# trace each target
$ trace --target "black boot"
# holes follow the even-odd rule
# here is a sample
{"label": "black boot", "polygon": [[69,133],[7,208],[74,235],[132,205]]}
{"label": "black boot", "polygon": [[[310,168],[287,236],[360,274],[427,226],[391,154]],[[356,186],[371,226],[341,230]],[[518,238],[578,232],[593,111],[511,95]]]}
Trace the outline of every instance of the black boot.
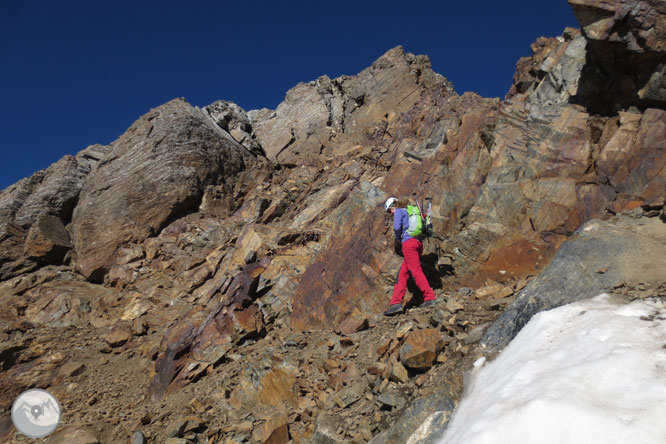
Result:
{"label": "black boot", "polygon": [[399,304],[394,304],[389,307],[384,313],[385,316],[391,316],[399,314],[404,312],[402,305],[398,303]]}

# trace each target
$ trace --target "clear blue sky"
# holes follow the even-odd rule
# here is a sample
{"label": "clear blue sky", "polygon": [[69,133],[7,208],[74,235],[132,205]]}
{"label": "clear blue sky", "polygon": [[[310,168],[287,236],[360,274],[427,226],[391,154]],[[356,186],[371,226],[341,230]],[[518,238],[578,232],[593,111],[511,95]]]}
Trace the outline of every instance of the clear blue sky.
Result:
{"label": "clear blue sky", "polygon": [[558,36],[566,26],[579,27],[566,0],[442,1],[339,1],[327,2],[233,1],[83,1],[3,0],[0,5],[0,125],[2,150],[0,190],[69,154],[73,154],[94,143],[109,144],[127,129],[139,116],[175,97],[184,97],[192,104],[201,107],[220,99],[233,101],[245,109],[274,108],[282,101],[287,90],[302,81],[311,81],[324,74],[333,77],[357,74],[393,46],[401,45],[409,52],[430,56],[434,70],[452,81],[458,93],[473,91],[487,97],[503,97],[509,89],[518,57],[530,55],[529,45],[540,36]]}

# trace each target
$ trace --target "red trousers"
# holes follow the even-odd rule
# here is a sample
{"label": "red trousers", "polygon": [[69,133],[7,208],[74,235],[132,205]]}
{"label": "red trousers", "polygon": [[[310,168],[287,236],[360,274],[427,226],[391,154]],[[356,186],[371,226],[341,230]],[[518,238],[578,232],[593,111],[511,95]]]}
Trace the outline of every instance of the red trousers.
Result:
{"label": "red trousers", "polygon": [[393,295],[390,305],[398,304],[402,302],[407,288],[407,282],[410,273],[416,285],[423,294],[424,301],[435,300],[435,295],[426,278],[422,270],[420,259],[423,249],[423,245],[421,241],[415,238],[412,238],[402,243],[402,250],[404,258],[399,273],[397,282],[394,288]]}

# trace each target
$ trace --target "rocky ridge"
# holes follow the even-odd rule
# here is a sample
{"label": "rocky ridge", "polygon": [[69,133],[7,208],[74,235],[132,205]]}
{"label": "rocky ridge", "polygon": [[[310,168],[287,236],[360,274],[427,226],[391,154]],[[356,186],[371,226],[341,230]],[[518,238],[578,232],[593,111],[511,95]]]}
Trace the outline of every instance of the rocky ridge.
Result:
{"label": "rocky ridge", "polygon": [[[570,1],[583,30],[566,29],[561,37],[536,40],[532,56],[519,60],[513,86],[503,101],[456,93],[449,81],[432,71],[428,59],[394,47],[357,76],[325,77],[293,87],[276,110],[247,111],[222,100],[200,110],[180,98],[148,112],[109,147],[92,146],[0,192],[0,301],[0,370],[2,377],[0,435],[13,442],[28,442],[14,433],[7,415],[13,399],[26,387],[42,387],[56,394],[65,408],[64,426],[48,442],[288,443],[405,442],[430,414],[431,435],[442,429],[461,394],[463,372],[480,353],[496,353],[535,312],[566,302],[561,293],[542,296],[577,271],[568,265],[591,266],[571,295],[584,298],[601,289],[643,297],[664,297],[663,266],[650,267],[658,264],[666,194],[666,111],[659,92],[662,77],[664,12],[659,1]],[[381,319],[401,260],[391,252],[392,229],[380,205],[388,195],[408,195],[413,191],[432,198],[434,227],[445,239],[427,241],[423,267],[439,298],[434,310],[413,309],[400,318]],[[647,266],[633,269],[628,264],[642,252]],[[620,250],[626,253],[609,260],[607,255]]]}

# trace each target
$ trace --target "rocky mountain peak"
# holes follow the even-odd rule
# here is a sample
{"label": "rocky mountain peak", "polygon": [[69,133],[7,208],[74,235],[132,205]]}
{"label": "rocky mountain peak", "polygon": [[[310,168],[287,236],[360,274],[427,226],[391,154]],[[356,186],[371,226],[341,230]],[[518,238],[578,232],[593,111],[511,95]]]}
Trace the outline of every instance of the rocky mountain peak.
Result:
{"label": "rocky mountain peak", "polygon": [[101,280],[114,261],[114,252],[127,242],[140,241],[158,232],[179,215],[198,209],[206,187],[228,180],[245,168],[252,157],[246,148],[237,143],[227,132],[222,130],[205,112],[190,105],[183,99],[175,99],[145,114],[110,146],[110,152],[89,175],[81,190],[79,201],[74,213],[71,230],[79,268],[83,275],[93,280]]}
{"label": "rocky mountain peak", "polygon": [[395,116],[405,112],[431,90],[438,89],[444,95],[455,95],[452,85],[440,75],[433,72],[428,58],[424,56],[415,56],[404,51],[401,46],[388,51],[368,68],[354,76],[344,76],[334,79],[323,76],[314,81],[299,84],[287,92],[285,99],[275,111],[265,110],[248,113],[257,141],[264,149],[269,160],[289,165],[315,162],[320,159],[342,154],[369,134],[382,130],[391,114]]}
{"label": "rocky mountain peak", "polygon": [[[463,390],[463,375],[478,356],[496,354],[536,312],[606,291],[628,298],[666,297],[663,255],[666,190],[666,106],[663,100],[663,7],[653,0],[570,0],[584,29],[566,29],[561,37],[537,39],[529,56],[518,61],[513,86],[503,101],[468,93],[458,96],[449,81],[432,70],[428,58],[392,48],[360,73],[296,84],[275,109],[246,110],[221,100],[200,109],[179,98],[149,111],[109,146],[91,146],[0,192],[0,386],[0,409],[7,413],[16,394],[28,387],[46,388],[57,396],[68,413],[52,442],[119,442],[124,440],[184,443],[404,443],[428,416],[432,430],[444,427]],[[411,197],[429,203],[435,237],[424,241],[423,269],[438,298],[434,309],[419,309],[419,292],[409,288],[405,315],[383,318],[402,258],[394,253],[392,221],[381,205],[388,196]],[[10,422],[0,420],[0,438],[14,434]]]}

